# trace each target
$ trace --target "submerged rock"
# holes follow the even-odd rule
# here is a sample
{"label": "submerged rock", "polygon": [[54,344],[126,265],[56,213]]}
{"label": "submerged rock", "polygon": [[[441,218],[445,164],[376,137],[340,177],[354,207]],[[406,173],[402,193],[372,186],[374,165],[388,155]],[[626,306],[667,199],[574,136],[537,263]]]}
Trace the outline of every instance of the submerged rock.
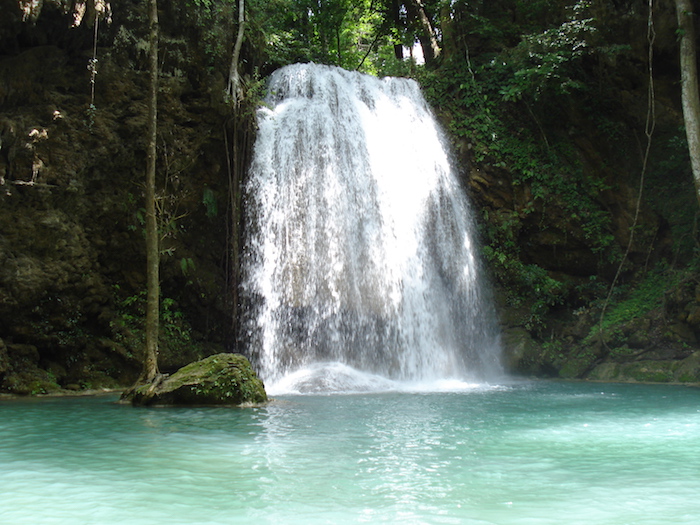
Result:
{"label": "submerged rock", "polygon": [[267,401],[267,396],[263,384],[245,357],[239,354],[220,353],[187,365],[157,384],[144,385],[135,391],[132,400],[133,405],[226,405],[259,404]]}

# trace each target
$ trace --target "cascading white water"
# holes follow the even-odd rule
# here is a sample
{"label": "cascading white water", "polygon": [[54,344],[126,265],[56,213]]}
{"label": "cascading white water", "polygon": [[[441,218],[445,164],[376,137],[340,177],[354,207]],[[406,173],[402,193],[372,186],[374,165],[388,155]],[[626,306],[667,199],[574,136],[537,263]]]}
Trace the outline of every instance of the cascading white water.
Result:
{"label": "cascading white water", "polygon": [[390,380],[424,382],[448,378],[482,381],[500,372],[498,334],[491,306],[484,295],[483,275],[474,252],[473,225],[468,202],[457,181],[437,125],[415,81],[396,78],[381,79],[328,66],[301,63],[277,70],[270,79],[268,106],[258,112],[259,129],[246,188],[247,232],[242,291],[248,308],[243,332],[254,364],[268,386],[295,372],[302,389],[363,389]]}

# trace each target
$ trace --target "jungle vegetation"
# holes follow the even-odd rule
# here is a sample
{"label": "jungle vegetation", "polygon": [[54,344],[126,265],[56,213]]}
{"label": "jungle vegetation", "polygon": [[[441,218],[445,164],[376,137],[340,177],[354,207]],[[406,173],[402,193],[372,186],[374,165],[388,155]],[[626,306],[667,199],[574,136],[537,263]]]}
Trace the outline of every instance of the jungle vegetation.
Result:
{"label": "jungle vegetation", "polygon": [[[265,77],[276,69],[289,63],[313,61],[376,75],[408,76],[419,82],[449,136],[463,183],[478,211],[484,258],[491,272],[504,328],[521,332],[538,345],[531,364],[518,366],[536,374],[555,372],[573,357],[584,363],[570,374],[579,377],[604,358],[622,356],[638,320],[649,315],[657,338],[637,344],[643,354],[663,340],[678,346],[677,359],[692,353],[700,333],[700,309],[694,289],[698,279],[697,200],[685,131],[696,117],[683,116],[686,83],[694,49],[697,1],[681,0],[159,0],[158,5],[160,78],[185,80],[196,89],[215,91],[211,104],[222,116],[228,181],[227,212],[230,216],[225,278],[235,282],[240,249],[240,190],[254,133],[254,112],[264,96]],[[39,25],[46,19],[55,20],[41,35],[14,39],[0,33],[6,53],[61,39],[61,45],[87,54],[92,93],[85,117],[89,125],[99,116],[100,54],[123,52],[131,69],[148,72],[149,2],[112,2],[105,0],[3,0],[12,16],[4,26]],[[172,165],[162,140],[157,152],[159,179],[156,199],[173,199],[177,189],[164,174]],[[164,205],[159,205],[161,237],[177,222]],[[179,259],[183,277],[199,265],[189,254]],[[208,217],[218,198],[207,186],[202,191]],[[230,304],[235,325],[239,305],[234,284]],[[74,33],[59,32],[57,19]],[[161,244],[161,262],[171,249]],[[143,297],[137,289],[129,297]]]}

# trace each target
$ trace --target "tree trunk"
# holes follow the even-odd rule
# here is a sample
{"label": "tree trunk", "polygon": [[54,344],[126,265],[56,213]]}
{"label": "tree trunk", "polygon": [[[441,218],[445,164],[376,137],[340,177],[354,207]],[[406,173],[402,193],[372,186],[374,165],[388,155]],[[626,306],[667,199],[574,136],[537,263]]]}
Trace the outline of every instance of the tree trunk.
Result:
{"label": "tree trunk", "polygon": [[440,9],[440,23],[442,46],[442,55],[445,60],[449,59],[455,52],[457,36],[455,30],[451,5],[448,3],[444,3]]}
{"label": "tree trunk", "polygon": [[421,29],[421,33],[418,39],[422,46],[425,63],[428,64],[438,57],[441,51],[437,40],[436,34],[431,21],[426,12],[423,3],[419,0],[410,0],[404,3],[408,13],[413,19],[417,21]]}
{"label": "tree trunk", "polygon": [[145,202],[146,210],[146,243],[147,277],[146,336],[146,348],[142,378],[142,382],[152,382],[159,373],[158,366],[159,299],[159,237],[157,225],[155,194],[157,130],[158,57],[158,23],[157,0],[150,0],[149,7],[149,23],[150,27],[149,46],[150,90],[148,102],[149,111],[148,118],[148,139]]}
{"label": "tree trunk", "polygon": [[691,0],[675,0],[680,38],[680,59],[683,113],[684,117],[686,134],[690,156],[696,195],[700,204],[700,97],[698,89],[698,80],[696,58],[694,21],[695,14],[693,13]]}
{"label": "tree trunk", "polygon": [[[403,24],[401,17],[400,11],[401,7],[399,0],[392,0],[390,7],[392,17],[394,26],[397,31],[401,32]],[[404,55],[403,42],[394,43],[394,53],[396,58],[401,61],[404,59]]]}
{"label": "tree trunk", "polygon": [[228,94],[232,97],[235,104],[239,103],[240,97],[240,75],[238,69],[238,65],[243,41],[245,25],[245,5],[244,0],[239,0],[238,9],[238,31],[236,41],[234,47],[230,69],[228,90]]}

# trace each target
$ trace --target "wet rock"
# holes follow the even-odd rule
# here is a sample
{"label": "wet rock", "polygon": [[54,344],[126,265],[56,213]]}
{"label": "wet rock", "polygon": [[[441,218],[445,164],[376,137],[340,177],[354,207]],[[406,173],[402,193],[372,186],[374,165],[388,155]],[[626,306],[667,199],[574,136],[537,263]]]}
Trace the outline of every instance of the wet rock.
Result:
{"label": "wet rock", "polygon": [[647,359],[625,363],[605,362],[599,365],[586,377],[591,380],[602,381],[636,382],[653,383],[695,383],[700,382],[700,352],[696,352],[680,361],[671,359],[663,360],[653,360]]}
{"label": "wet rock", "polygon": [[0,337],[0,380],[4,373],[8,371],[9,365],[9,359],[7,353],[7,349],[4,342]]}
{"label": "wet rock", "polygon": [[619,372],[620,364],[613,362],[604,362],[594,368],[586,378],[590,380],[607,382],[620,380],[620,370]]}
{"label": "wet rock", "polygon": [[688,314],[686,318],[686,322],[695,330],[700,330],[700,304],[695,304],[688,305]]}
{"label": "wet rock", "polygon": [[622,364],[620,368],[621,371],[627,379],[642,382],[673,382],[674,378],[673,369],[674,361],[643,361],[639,362]]}
{"label": "wet rock", "polygon": [[[0,54],[0,274],[0,327],[7,349],[0,352],[0,392],[41,392],[53,384],[114,388],[132,384],[141,368],[142,324],[141,292],[145,287],[140,185],[145,158],[142,128],[146,112],[142,99],[144,77],[137,68],[125,67],[119,53],[100,55],[96,110],[87,113],[83,75],[86,57],[78,46],[48,45]],[[200,105],[209,93],[189,93],[172,78],[164,84],[161,101],[167,109],[158,128],[172,140],[166,145],[169,165],[175,166],[181,184],[169,194],[168,212],[181,216],[166,242],[161,269],[163,294],[179,302],[161,333],[162,363],[169,372],[197,359],[218,352],[231,340],[231,315],[226,271],[222,271],[222,256],[229,248],[225,219],[207,216],[201,202],[204,185],[217,194],[228,184],[225,172],[211,168],[224,163],[226,149],[219,143],[220,112]],[[50,41],[79,34],[83,27],[45,33],[46,24],[63,23],[47,12],[39,20],[44,30],[29,24],[7,27],[6,9],[0,7],[3,43],[18,31],[41,34]],[[34,346],[39,357],[30,359],[19,348],[9,349],[10,343]],[[180,263],[189,259],[196,271],[185,275]],[[39,380],[40,388],[26,385]]]}
{"label": "wet rock", "polygon": [[538,363],[541,351],[539,346],[532,338],[530,334],[526,329],[517,327],[503,330],[502,338],[504,350],[504,363],[508,371],[518,373],[535,373],[538,369]]}
{"label": "wet rock", "polygon": [[239,406],[245,404],[259,404],[267,401],[267,396],[262,381],[258,378],[247,359],[243,355],[220,353],[188,365],[158,383],[146,385],[136,389],[131,402],[135,405],[226,405]]}
{"label": "wet rock", "polygon": [[700,382],[700,351],[697,351],[675,365],[675,380],[684,383],[696,383]]}
{"label": "wet rock", "polygon": [[[0,390],[17,395],[29,395],[46,394],[60,390],[53,375],[39,367],[39,352],[35,346],[26,344],[6,344],[6,353],[8,365],[4,374],[0,372]],[[0,349],[0,360],[2,360],[2,349]]]}
{"label": "wet rock", "polygon": [[579,378],[591,367],[591,363],[594,358],[593,356],[583,356],[579,355],[567,360],[566,360],[559,370],[559,377],[566,379],[570,379]]}
{"label": "wet rock", "polygon": [[651,331],[651,321],[648,319],[641,319],[638,323],[633,323],[633,325],[628,332],[626,342],[629,347],[639,349],[650,347],[651,341],[650,333]]}
{"label": "wet rock", "polygon": [[670,338],[679,342],[690,343],[696,343],[697,341],[696,337],[692,329],[685,323],[679,323],[681,322],[668,326],[669,334],[668,334]]}

